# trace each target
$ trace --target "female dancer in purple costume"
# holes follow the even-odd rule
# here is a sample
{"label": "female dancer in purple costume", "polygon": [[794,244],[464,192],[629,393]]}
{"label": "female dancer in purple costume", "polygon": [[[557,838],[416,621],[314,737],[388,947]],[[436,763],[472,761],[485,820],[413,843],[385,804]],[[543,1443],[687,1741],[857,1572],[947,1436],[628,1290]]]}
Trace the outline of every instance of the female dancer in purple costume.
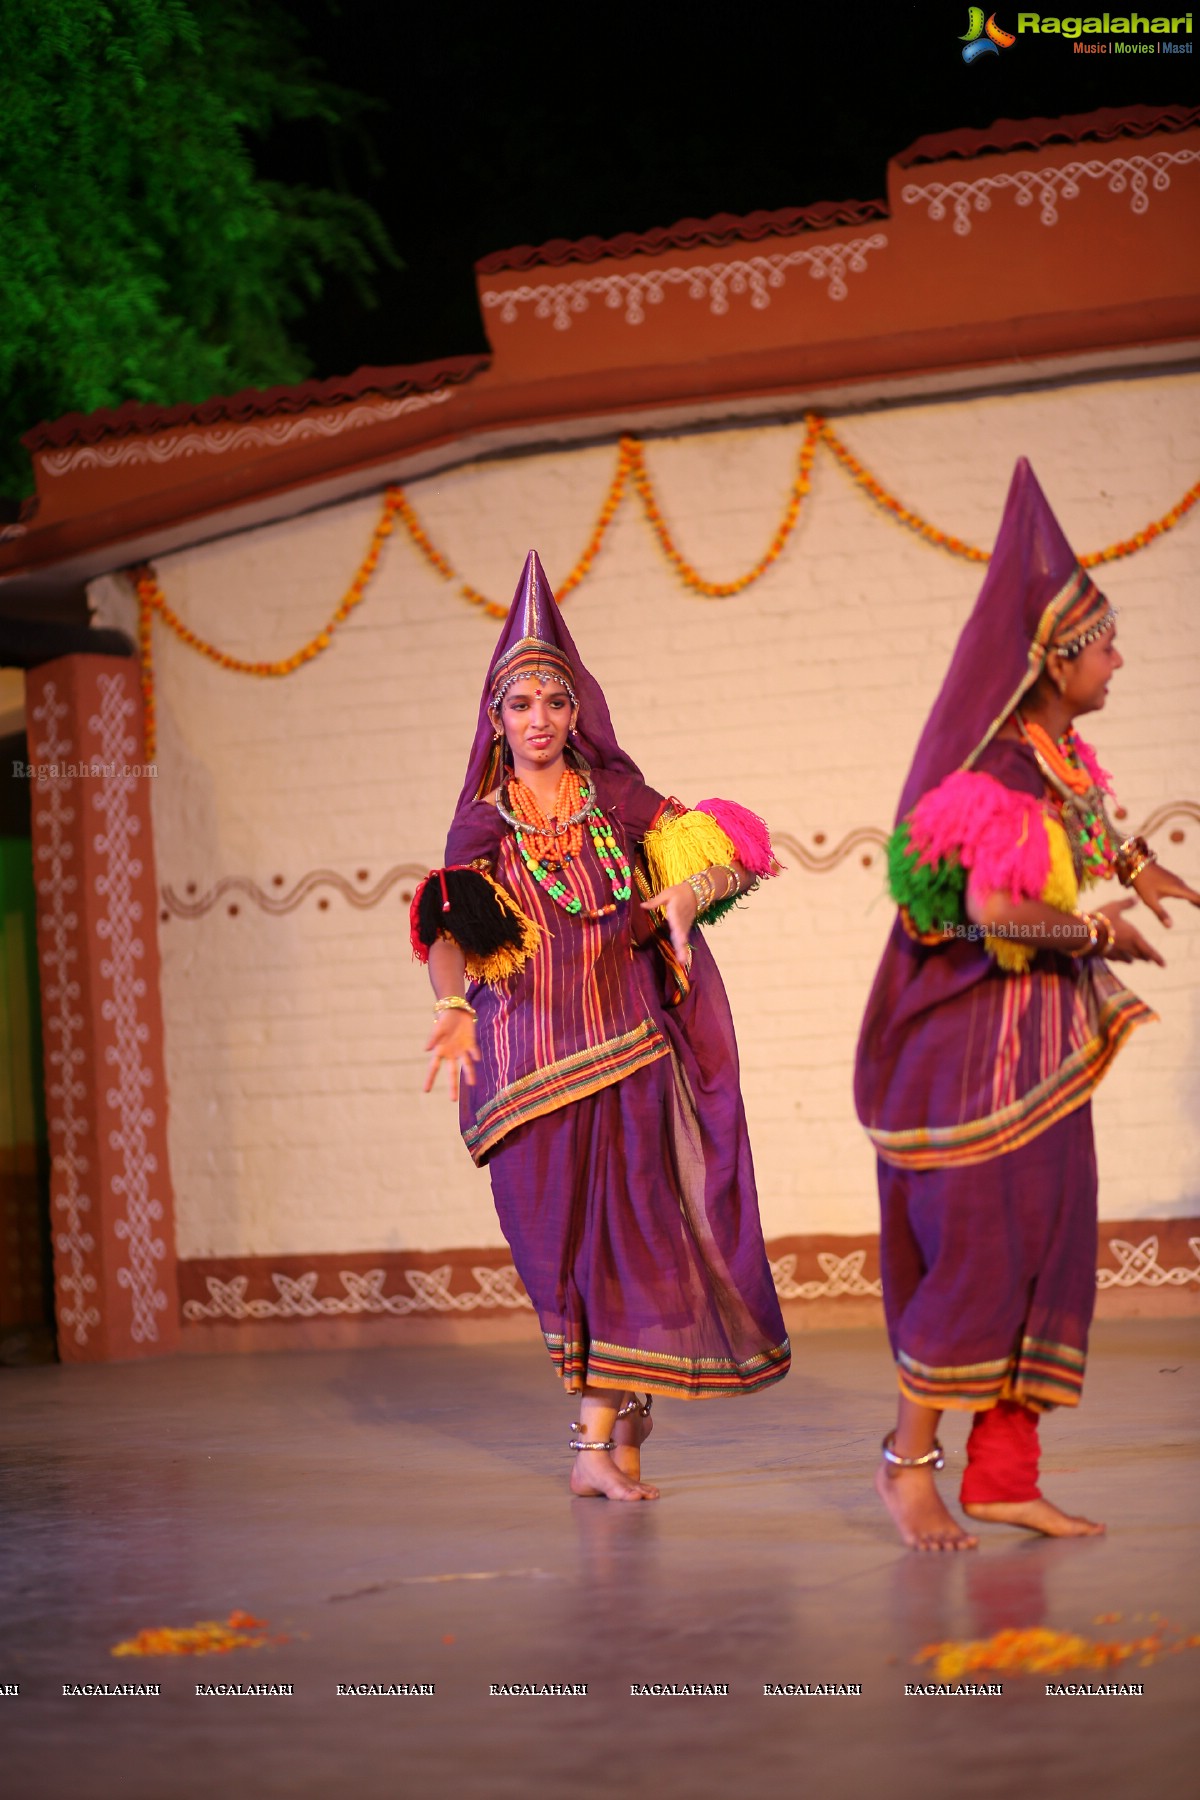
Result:
{"label": "female dancer in purple costume", "polygon": [[1200,894],[1159,865],[1142,838],[1119,843],[1103,802],[1108,783],[1073,721],[1104,706],[1110,679],[1121,667],[1113,610],[1078,563],[1026,462],[1018,464],[986,580],[926,726],[901,798],[888,861],[899,912],[866,1011],[855,1070],[858,1113],[878,1151],[884,1301],[900,1389],[897,1424],[885,1440],[875,1486],[906,1544],[922,1550],[968,1550],[978,1543],[945,1509],[932,1477],[944,1464],[935,1433],[944,1407],[974,1412],[960,1501],[969,1517],[1061,1536],[1096,1535],[1104,1526],[1058,1509],[1037,1488],[1039,1413],[1079,1402],[1095,1291],[1097,1220],[1090,1095],[1131,1029],[1154,1015],[1107,970],[1106,961],[1163,961],[1127,915],[1134,899],[1115,900],[1092,914],[1079,911],[1079,885],[1114,875],[1169,926],[1164,899],[1200,900]]}
{"label": "female dancer in purple costume", "polygon": [[707,945],[691,931],[698,917],[715,917],[777,867],[762,822],[728,802],[708,801],[691,813],[650,789],[615,739],[602,691],[580,661],[534,553],[530,553],[484,685],[476,737],[441,871],[434,871],[413,900],[413,949],[427,962],[436,997],[427,1092],[445,1062],[465,1141],[476,1162],[489,1165],[498,1217],[566,1391],[579,1396],[570,1491],[624,1501],[655,1500],[659,1490],[640,1478],[653,1394],[697,1398],[755,1391],[783,1378],[791,1357],[762,1241],[729,1006]]}

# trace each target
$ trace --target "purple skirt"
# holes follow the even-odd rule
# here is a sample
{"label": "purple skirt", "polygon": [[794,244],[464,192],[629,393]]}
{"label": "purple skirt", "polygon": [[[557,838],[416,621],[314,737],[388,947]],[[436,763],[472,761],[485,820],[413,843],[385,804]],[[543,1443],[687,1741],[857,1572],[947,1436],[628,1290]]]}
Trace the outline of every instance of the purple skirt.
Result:
{"label": "purple skirt", "polygon": [[929,1407],[983,1410],[1006,1398],[1039,1410],[1079,1401],[1095,1294],[1097,1239],[1097,1179],[1090,1103],[1075,1110],[1017,1150],[968,1167],[902,1170],[880,1162],[881,1252],[885,1310],[902,1393]]}
{"label": "purple skirt", "polygon": [[589,1386],[697,1398],[754,1391],[784,1377],[791,1356],[761,1234],[748,1145],[743,1142],[715,1144],[704,1130],[673,1057],[658,1060],[598,1092],[520,1126],[494,1152],[489,1163],[498,1218],[568,1393]]}

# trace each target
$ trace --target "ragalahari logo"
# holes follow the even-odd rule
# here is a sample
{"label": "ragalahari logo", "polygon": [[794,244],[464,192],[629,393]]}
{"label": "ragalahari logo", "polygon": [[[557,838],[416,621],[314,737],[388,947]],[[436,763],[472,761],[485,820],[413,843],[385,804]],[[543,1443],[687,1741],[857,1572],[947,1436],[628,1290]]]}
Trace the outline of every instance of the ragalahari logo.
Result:
{"label": "ragalahari logo", "polygon": [[994,13],[985,18],[982,7],[972,6],[968,8],[969,18],[969,28],[960,40],[964,45],[962,53],[965,62],[970,63],[985,54],[998,54],[999,50],[1012,47],[1016,40],[1014,35],[1005,31],[997,25]]}

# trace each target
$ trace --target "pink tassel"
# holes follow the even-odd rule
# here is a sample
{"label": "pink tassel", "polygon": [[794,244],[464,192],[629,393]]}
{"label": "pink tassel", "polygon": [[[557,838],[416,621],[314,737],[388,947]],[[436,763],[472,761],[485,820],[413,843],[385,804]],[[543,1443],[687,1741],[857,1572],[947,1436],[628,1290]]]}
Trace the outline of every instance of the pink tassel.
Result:
{"label": "pink tassel", "polygon": [[1113,792],[1111,776],[1099,764],[1094,749],[1080,737],[1078,733],[1074,733],[1074,742],[1080,761],[1092,782],[1102,793],[1109,794]]}
{"label": "pink tassel", "polygon": [[755,877],[766,878],[779,873],[782,867],[775,857],[767,825],[762,818],[736,803],[719,799],[706,799],[697,803],[696,810],[705,812],[723,830],[733,846],[735,858]]}
{"label": "pink tassel", "polygon": [[957,771],[920,799],[910,816],[910,842],[920,852],[920,862],[929,863],[954,856],[969,873],[969,892],[974,899],[995,891],[1011,893],[1015,899],[1039,897],[1049,874],[1049,848],[1039,800],[1011,790],[983,772]]}

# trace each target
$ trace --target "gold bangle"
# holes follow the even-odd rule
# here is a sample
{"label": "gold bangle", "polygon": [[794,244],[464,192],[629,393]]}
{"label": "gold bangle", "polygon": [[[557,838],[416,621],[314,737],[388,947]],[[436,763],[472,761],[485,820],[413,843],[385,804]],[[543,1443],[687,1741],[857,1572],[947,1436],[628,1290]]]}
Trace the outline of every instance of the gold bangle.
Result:
{"label": "gold bangle", "polygon": [[1069,946],[1066,953],[1074,959],[1080,959],[1090,956],[1096,952],[1099,939],[1099,924],[1097,916],[1077,911],[1074,917],[1085,926],[1088,934],[1087,941],[1077,946]]}
{"label": "gold bangle", "polygon": [[1144,836],[1139,835],[1125,840],[1118,849],[1116,860],[1116,870],[1119,882],[1126,887],[1131,887],[1146,867],[1157,861],[1157,854],[1149,846]]}
{"label": "gold bangle", "polygon": [[1097,945],[1096,954],[1102,957],[1107,956],[1114,944],[1116,935],[1114,922],[1107,914],[1099,913],[1093,916],[1098,928],[1103,925],[1105,932],[1105,939],[1102,945]]}
{"label": "gold bangle", "polygon": [[437,1000],[432,1009],[435,1017],[451,1011],[463,1011],[473,1019],[477,1017],[476,1011],[470,1004],[465,997],[457,995],[450,995]]}
{"label": "gold bangle", "polygon": [[713,903],[716,897],[715,886],[707,869],[686,877],[688,883],[696,897],[698,913],[707,910]]}

